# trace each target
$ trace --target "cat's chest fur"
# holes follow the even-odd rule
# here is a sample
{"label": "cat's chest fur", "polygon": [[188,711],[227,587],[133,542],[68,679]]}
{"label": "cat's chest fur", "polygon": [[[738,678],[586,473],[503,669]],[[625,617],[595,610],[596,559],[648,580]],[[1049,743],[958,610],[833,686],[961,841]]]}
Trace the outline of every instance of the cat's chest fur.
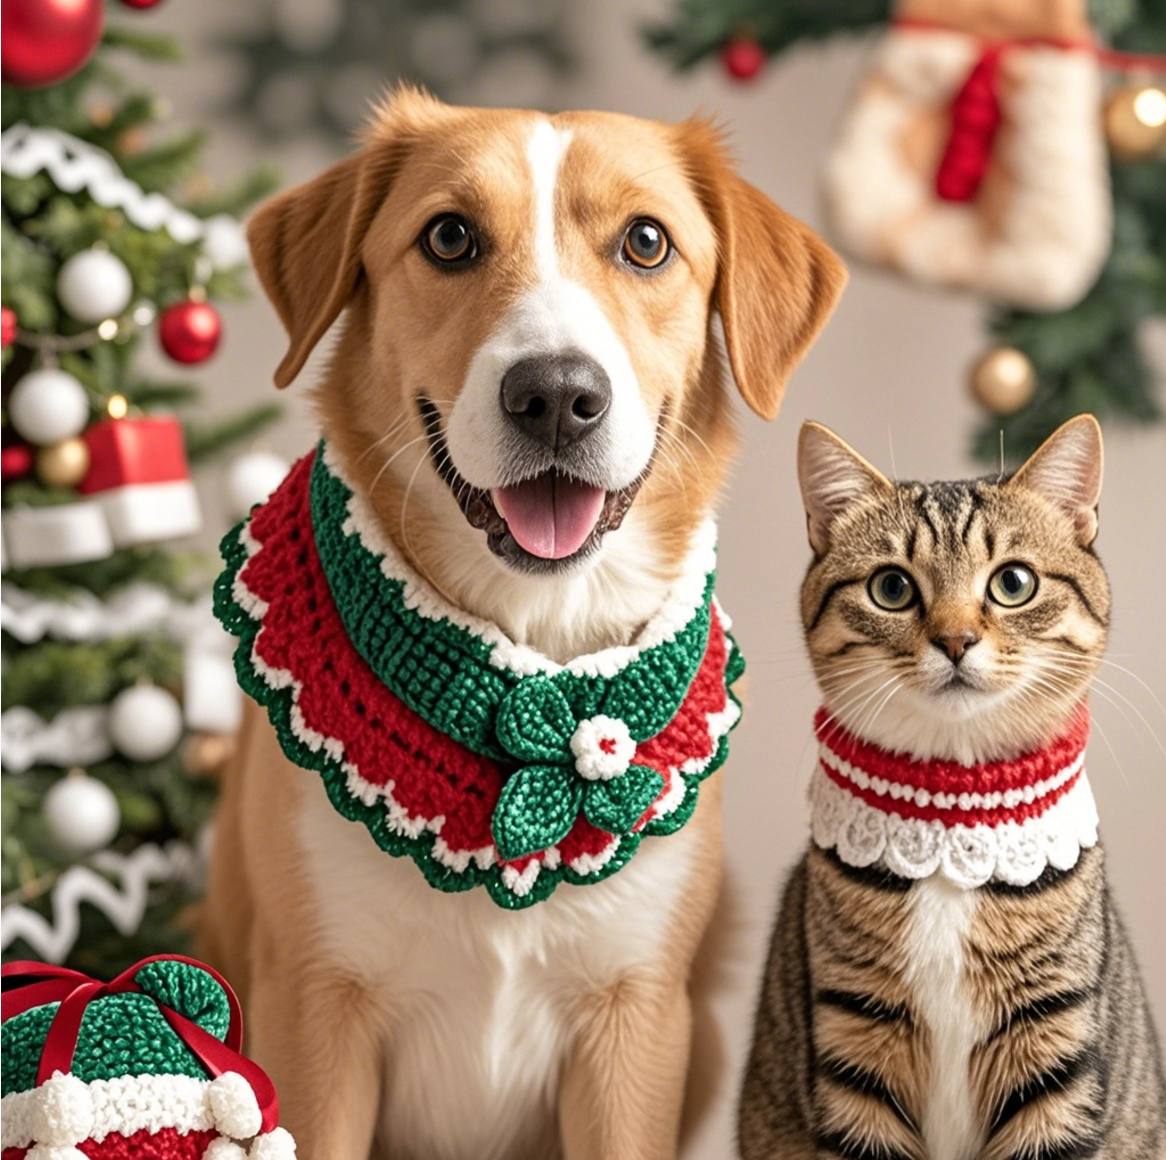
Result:
{"label": "cat's chest fur", "polygon": [[573,1037],[573,1007],[582,995],[610,985],[628,971],[651,964],[664,947],[694,859],[697,838],[692,825],[667,838],[648,840],[620,873],[589,887],[561,887],[550,899],[517,913],[500,909],[479,890],[450,896],[431,889],[411,861],[389,857],[333,810],[322,790],[303,795],[298,822],[321,952],[338,967],[383,990],[392,999],[391,1072],[385,1076],[380,1133],[394,1157],[408,1140],[408,1157],[490,1159],[519,1155],[534,1158],[556,1154],[556,1089]]}
{"label": "cat's chest fur", "polygon": [[973,1102],[969,1074],[972,1053],[985,1030],[973,1004],[969,964],[970,938],[976,918],[978,891],[961,888],[937,874],[914,884],[903,900],[908,917],[904,933],[905,977],[911,992],[910,1006],[928,1031],[930,1066],[924,1081],[924,1117],[919,1127],[931,1160],[970,1160],[981,1152],[985,1136]]}

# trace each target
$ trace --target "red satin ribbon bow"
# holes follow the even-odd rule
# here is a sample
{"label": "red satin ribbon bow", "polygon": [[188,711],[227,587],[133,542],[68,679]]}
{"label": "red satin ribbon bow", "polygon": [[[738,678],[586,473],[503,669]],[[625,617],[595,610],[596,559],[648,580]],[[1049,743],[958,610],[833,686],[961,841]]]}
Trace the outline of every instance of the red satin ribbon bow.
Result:
{"label": "red satin ribbon bow", "polygon": [[107,995],[146,992],[133,980],[136,973],[151,962],[166,961],[185,963],[204,971],[222,986],[230,1005],[230,1022],[225,1042],[216,1038],[199,1025],[150,996],[172,1029],[214,1078],[229,1071],[239,1073],[251,1086],[262,1115],[262,1132],[269,1132],[278,1125],[278,1098],[272,1081],[259,1066],[239,1053],[242,1041],[242,1014],[237,996],[224,978],[209,966],[182,955],[155,955],[142,960],[105,984],[71,969],[33,961],[16,961],[0,967],[0,1023],[45,1003],[61,1003],[49,1027],[41,1053],[36,1079],[38,1087],[57,1072],[70,1073],[84,1013],[90,1003]]}

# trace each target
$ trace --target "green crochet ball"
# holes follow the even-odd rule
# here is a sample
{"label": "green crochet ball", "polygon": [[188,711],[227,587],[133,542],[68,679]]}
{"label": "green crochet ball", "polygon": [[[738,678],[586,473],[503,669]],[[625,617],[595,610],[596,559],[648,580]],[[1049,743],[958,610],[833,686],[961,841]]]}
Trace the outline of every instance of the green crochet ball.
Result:
{"label": "green crochet ball", "polygon": [[[207,1071],[174,1032],[157,1006],[156,1000],[197,1024],[220,1040],[225,1039],[230,1021],[230,1005],[224,989],[208,972],[188,963],[161,960],[144,965],[133,977],[144,993],[111,994],[89,1003],[83,1017],[71,1072],[85,1082],[128,1076],[171,1074],[209,1079]],[[22,1013],[5,1022],[0,1040],[0,1094],[6,1095],[36,1088],[36,1074],[46,1034],[59,1005],[52,1002]]]}

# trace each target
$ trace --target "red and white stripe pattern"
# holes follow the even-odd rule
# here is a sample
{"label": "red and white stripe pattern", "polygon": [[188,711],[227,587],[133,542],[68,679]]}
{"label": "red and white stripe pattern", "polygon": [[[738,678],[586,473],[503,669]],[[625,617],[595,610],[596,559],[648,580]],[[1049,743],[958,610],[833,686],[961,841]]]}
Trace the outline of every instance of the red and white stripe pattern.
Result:
{"label": "red and white stripe pattern", "polygon": [[1042,750],[1012,760],[968,766],[948,761],[921,761],[887,751],[851,736],[822,709],[814,721],[820,745],[819,762],[811,783],[812,825],[815,844],[835,851],[848,864],[862,867],[880,863],[905,878],[923,878],[937,872],[970,889],[994,878],[1015,885],[1028,885],[1050,866],[1064,870],[1074,866],[1081,850],[1097,842],[1097,811],[1084,769],[1084,754],[1089,728],[1088,708],[1082,702],[1062,736]]}

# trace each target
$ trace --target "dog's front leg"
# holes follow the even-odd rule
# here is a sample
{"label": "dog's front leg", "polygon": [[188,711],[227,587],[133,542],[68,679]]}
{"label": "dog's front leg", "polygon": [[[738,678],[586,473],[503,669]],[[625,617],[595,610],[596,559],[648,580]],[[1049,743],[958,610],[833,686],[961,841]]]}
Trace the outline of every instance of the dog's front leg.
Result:
{"label": "dog's front leg", "polygon": [[248,1013],[249,1047],[255,1058],[269,1072],[280,1096],[280,1121],[296,1138],[298,1155],[306,1160],[365,1160],[371,1153],[382,1095],[385,1017],[370,989],[344,975],[306,977],[287,962],[263,961],[257,956],[255,981]]}
{"label": "dog's front leg", "polygon": [[580,1005],[576,1039],[564,1071],[559,1102],[560,1120],[565,1160],[671,1160],[676,1156],[681,1112],[690,1055],[691,1005],[684,980],[628,978],[606,991],[587,997]]}

